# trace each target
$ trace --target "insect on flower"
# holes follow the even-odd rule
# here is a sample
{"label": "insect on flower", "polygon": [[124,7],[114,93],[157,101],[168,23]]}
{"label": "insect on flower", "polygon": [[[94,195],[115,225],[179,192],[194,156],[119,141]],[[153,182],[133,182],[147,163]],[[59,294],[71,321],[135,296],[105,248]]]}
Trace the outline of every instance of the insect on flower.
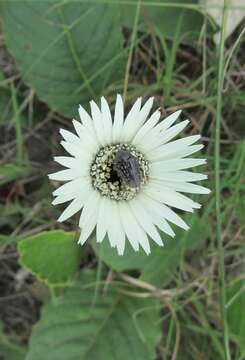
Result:
{"label": "insect on flower", "polygon": [[149,116],[153,103],[153,98],[148,99],[143,106],[139,97],[125,118],[124,113],[124,107],[122,99],[118,94],[116,101],[115,110],[113,119],[107,101],[102,96],[100,108],[94,101],[90,101],[91,115],[80,105],[79,109],[80,121],[72,120],[77,135],[61,128],[60,132],[64,140],[60,143],[70,156],[58,156],[53,159],[67,169],[48,175],[53,180],[67,182],[53,192],[55,205],[70,202],[59,218],[60,222],[65,221],[80,210],[79,226],[81,230],[79,243],[83,244],[96,228],[96,239],[100,244],[107,234],[111,246],[116,247],[119,255],[124,253],[126,238],[136,252],[141,246],[148,255],[150,251],[150,238],[162,247],[163,243],[159,231],[174,237],[170,222],[186,230],[188,226],[172,208],[176,208],[190,213],[202,206],[182,193],[209,194],[209,189],[192,182],[207,179],[206,175],[186,170],[206,163],[205,159],[186,157],[204,148],[202,144],[194,144],[200,139],[200,135],[192,135],[172,141],[187,125],[189,121],[185,120],[174,125],[182,111],[177,111],[163,120],[158,109]]}
{"label": "insect on flower", "polygon": [[141,177],[139,165],[136,157],[135,157],[127,150],[119,150],[116,154],[115,158],[113,162],[113,169],[117,174],[119,181],[131,187],[135,187],[135,188],[140,186],[140,179]]}

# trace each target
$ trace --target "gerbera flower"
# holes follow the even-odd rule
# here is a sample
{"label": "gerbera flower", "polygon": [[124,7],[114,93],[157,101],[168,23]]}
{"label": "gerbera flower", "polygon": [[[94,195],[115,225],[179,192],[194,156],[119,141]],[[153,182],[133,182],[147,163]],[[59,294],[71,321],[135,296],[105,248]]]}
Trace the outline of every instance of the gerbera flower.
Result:
{"label": "gerbera flower", "polygon": [[52,192],[56,197],[52,204],[70,203],[58,219],[59,222],[63,222],[82,209],[79,224],[81,231],[79,243],[83,244],[96,228],[96,239],[100,244],[107,234],[111,247],[116,247],[119,255],[123,254],[127,237],[134,250],[138,251],[140,245],[148,255],[150,251],[149,237],[159,245],[163,245],[159,230],[173,237],[175,235],[169,223],[172,223],[186,230],[188,226],[172,208],[193,212],[193,209],[200,208],[199,204],[181,193],[188,193],[207,194],[210,190],[192,182],[206,179],[207,175],[185,171],[192,167],[204,164],[207,160],[186,157],[202,149],[203,145],[192,145],[200,139],[200,135],[193,135],[169,142],[175,137],[188,125],[188,119],[173,126],[182,111],[175,112],[162,121],[159,109],[148,117],[153,104],[153,98],[148,99],[141,107],[142,98],[138,98],[124,120],[124,107],[122,99],[118,94],[116,102],[113,120],[107,101],[102,96],[100,109],[94,101],[90,102],[91,116],[80,105],[79,112],[81,122],[73,119],[76,135],[69,131],[61,129],[60,133],[65,140],[60,143],[71,156],[67,157],[59,156],[53,159],[67,169],[49,175],[49,179],[68,182]]}

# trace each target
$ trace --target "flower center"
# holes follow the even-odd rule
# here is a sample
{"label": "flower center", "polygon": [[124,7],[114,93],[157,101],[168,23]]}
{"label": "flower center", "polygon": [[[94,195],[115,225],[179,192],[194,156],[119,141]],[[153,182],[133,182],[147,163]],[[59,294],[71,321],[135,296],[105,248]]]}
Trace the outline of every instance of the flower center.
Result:
{"label": "flower center", "polygon": [[115,144],[117,145],[112,145],[101,148],[96,155],[91,167],[90,172],[93,187],[100,192],[102,196],[108,197],[114,200],[129,200],[133,199],[143,185],[147,182],[149,173],[149,165],[143,154],[137,150],[134,146],[126,144]]}

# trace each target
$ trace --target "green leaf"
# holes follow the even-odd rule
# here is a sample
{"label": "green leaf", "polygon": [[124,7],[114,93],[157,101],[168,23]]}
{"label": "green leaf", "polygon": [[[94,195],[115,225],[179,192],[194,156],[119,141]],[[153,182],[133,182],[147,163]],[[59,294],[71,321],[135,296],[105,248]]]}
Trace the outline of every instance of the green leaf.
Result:
{"label": "green leaf", "polygon": [[199,219],[197,215],[193,215],[185,218],[186,222],[190,225],[190,229],[186,232],[180,229],[176,228],[176,237],[172,239],[162,233],[164,243],[164,247],[160,247],[151,240],[151,253],[147,256],[142,249],[138,252],[136,252],[132,249],[127,241],[124,255],[119,257],[116,251],[110,247],[108,239],[105,239],[101,245],[96,243],[93,239],[92,245],[97,255],[111,268],[116,271],[122,271],[135,269],[140,270],[141,274],[140,279],[151,283],[155,285],[162,286],[167,284],[171,280],[175,273],[176,267],[179,265],[181,257],[185,250],[189,250],[194,249],[202,243],[209,236],[209,230],[203,219]]}
{"label": "green leaf", "polygon": [[10,163],[6,164],[2,164],[0,167],[0,185],[3,185],[10,182],[27,175],[28,171],[28,168],[25,166],[21,166],[16,164]]}
{"label": "green leaf", "polygon": [[[180,32],[181,36],[188,34],[190,38],[190,33],[195,34],[193,33],[199,34],[201,30],[203,23],[203,15],[196,11],[191,9],[185,9],[181,4],[185,5],[187,0],[180,0],[175,2],[180,6],[176,7],[172,6],[164,6],[164,3],[170,4],[171,2],[168,0],[162,0],[159,4],[161,3],[161,6],[150,5],[151,2],[156,4],[156,0],[149,0],[147,6],[142,4],[139,22],[139,29],[146,31],[151,31],[152,27],[156,27],[164,36],[173,37],[175,36],[175,32],[178,22],[181,21],[181,27]],[[133,27],[136,9],[136,5],[138,2],[138,0],[133,0],[135,3],[135,5],[122,5],[121,10],[122,22],[127,26],[132,28]],[[191,0],[187,2],[190,4],[197,5],[199,0]]]}
{"label": "green leaf", "polygon": [[123,77],[125,59],[123,54],[123,41],[121,29],[119,12],[113,7],[106,4],[92,4],[79,2],[55,1],[17,1],[3,2],[2,7],[3,27],[7,46],[17,62],[24,81],[31,85],[39,97],[43,100],[54,110],[68,116],[76,114],[79,102],[85,104],[92,98],[99,96],[107,85]]}
{"label": "green leaf", "polygon": [[227,301],[229,305],[227,311],[227,319],[229,327],[230,333],[236,337],[241,349],[241,354],[245,357],[245,341],[244,343],[245,335],[245,316],[244,312],[245,306],[245,281],[241,279],[236,279],[228,289],[227,294]]}
{"label": "green leaf", "polygon": [[132,360],[138,359],[143,360],[152,360],[156,358],[155,348],[160,338],[159,313],[156,302],[151,299],[145,299],[129,298],[121,295],[110,287],[97,298],[97,302],[93,306],[96,273],[88,270],[83,270],[78,279],[71,287],[66,289],[54,304],[45,305],[43,309],[41,319],[38,324],[34,327],[29,344],[29,352],[26,360],[69,360],[67,359],[119,360],[123,359]]}
{"label": "green leaf", "polygon": [[20,256],[20,263],[41,280],[51,285],[64,285],[72,279],[78,268],[83,248],[74,241],[75,233],[71,232],[67,232],[60,230],[55,230],[51,231],[43,232],[23,240],[18,243],[18,248]]}

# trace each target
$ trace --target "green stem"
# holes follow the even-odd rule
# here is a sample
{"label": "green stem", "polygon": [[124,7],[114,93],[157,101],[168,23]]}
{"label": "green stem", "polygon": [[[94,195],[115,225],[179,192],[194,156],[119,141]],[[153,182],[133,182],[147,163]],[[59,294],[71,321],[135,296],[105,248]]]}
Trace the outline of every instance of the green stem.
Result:
{"label": "green stem", "polygon": [[219,262],[220,292],[220,310],[223,323],[224,332],[223,333],[225,349],[225,354],[226,360],[231,360],[229,345],[229,335],[226,312],[225,306],[226,304],[225,264],[225,257],[223,244],[222,239],[221,209],[220,163],[220,134],[222,111],[222,94],[224,79],[224,56],[225,34],[226,25],[227,21],[228,9],[228,4],[229,0],[225,0],[224,3],[222,23],[221,36],[219,50],[218,77],[217,100],[216,118],[215,137],[215,188],[216,210],[216,218],[217,222],[216,227],[216,232],[218,248]]}
{"label": "green stem", "polygon": [[18,165],[22,165],[23,161],[23,141],[22,134],[21,123],[19,113],[17,98],[16,94],[16,90],[13,83],[11,83],[11,96],[13,108],[15,125],[16,137],[16,142],[17,146],[16,151],[16,160]]}
{"label": "green stem", "polygon": [[133,49],[135,45],[135,42],[137,30],[138,21],[140,12],[141,0],[138,0],[137,5],[134,22],[131,40],[130,45],[129,53],[126,67],[124,85],[123,98],[124,102],[126,100],[127,92],[129,77],[129,73],[132,60]]}

